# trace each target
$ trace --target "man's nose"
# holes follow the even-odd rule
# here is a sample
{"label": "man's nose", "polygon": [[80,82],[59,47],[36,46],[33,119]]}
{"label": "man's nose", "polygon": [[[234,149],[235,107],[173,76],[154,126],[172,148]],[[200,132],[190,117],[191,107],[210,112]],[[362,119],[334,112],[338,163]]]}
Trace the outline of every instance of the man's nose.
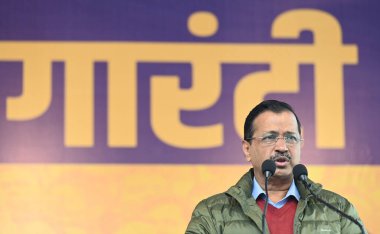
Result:
{"label": "man's nose", "polygon": [[275,150],[280,151],[288,151],[288,147],[284,138],[285,137],[278,137],[277,141],[275,145]]}

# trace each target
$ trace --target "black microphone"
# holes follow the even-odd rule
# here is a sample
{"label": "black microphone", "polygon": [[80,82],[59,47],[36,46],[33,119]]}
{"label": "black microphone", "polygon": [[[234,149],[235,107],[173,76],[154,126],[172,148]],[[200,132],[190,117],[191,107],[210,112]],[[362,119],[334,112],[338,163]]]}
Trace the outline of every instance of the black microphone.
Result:
{"label": "black microphone", "polygon": [[265,160],[262,165],[262,171],[265,176],[265,188],[266,198],[264,207],[263,211],[262,222],[262,233],[265,234],[265,230],[266,216],[268,203],[269,199],[268,190],[268,181],[270,176],[274,175],[276,168],[275,162],[271,160],[267,159],[269,160]]}
{"label": "black microphone", "polygon": [[307,180],[308,172],[306,167],[302,164],[298,164],[293,167],[293,173],[294,177],[296,180],[300,180],[309,191],[310,189],[311,184],[308,184]]}
{"label": "black microphone", "polygon": [[274,174],[276,169],[276,166],[274,161],[268,159],[264,161],[262,165],[262,171],[266,178],[268,178]]}
{"label": "black microphone", "polygon": [[365,234],[364,228],[362,224],[353,217],[345,213],[332,205],[318,197],[311,189],[311,185],[307,180],[308,172],[306,167],[302,164],[297,164],[299,165],[294,166],[293,171],[294,178],[297,180],[300,180],[316,200],[322,203],[342,216],[348,219],[357,225],[358,225],[362,233]]}

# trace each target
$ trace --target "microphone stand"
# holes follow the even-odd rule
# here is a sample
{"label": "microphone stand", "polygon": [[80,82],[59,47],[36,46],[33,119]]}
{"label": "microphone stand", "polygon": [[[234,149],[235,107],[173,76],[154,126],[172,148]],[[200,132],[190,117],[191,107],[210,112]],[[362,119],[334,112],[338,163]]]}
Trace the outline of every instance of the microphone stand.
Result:
{"label": "microphone stand", "polygon": [[[268,183],[269,177],[267,174],[265,177],[265,190],[266,196],[265,203],[263,211],[262,220],[262,233],[265,234],[266,226],[266,216],[268,204],[269,199],[268,188]],[[268,173],[267,171],[266,174]]]}
{"label": "microphone stand", "polygon": [[262,171],[265,176],[265,190],[266,196],[265,205],[263,210],[262,223],[262,233],[265,234],[266,228],[266,216],[268,203],[269,199],[268,190],[268,181],[270,176],[274,175],[274,174],[276,170],[276,166],[274,162],[274,161],[268,159],[264,161],[262,165]]}

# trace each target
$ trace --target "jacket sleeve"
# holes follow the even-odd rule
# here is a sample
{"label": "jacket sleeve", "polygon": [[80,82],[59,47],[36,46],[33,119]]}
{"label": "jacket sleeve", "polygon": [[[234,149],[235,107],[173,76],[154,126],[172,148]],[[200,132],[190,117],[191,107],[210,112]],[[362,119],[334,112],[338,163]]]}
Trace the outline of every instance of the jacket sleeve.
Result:
{"label": "jacket sleeve", "polygon": [[[362,233],[360,227],[356,224],[350,220],[344,217],[342,217],[341,220],[341,233],[346,234],[360,234]],[[365,228],[363,223],[360,219],[358,213],[353,205],[348,201],[346,201],[346,206],[344,210],[344,213],[347,214],[357,220],[363,227],[365,233],[368,233]]]}
{"label": "jacket sleeve", "polygon": [[193,212],[192,217],[188,226],[185,233],[188,234],[217,234],[217,231],[215,225],[214,218],[213,218],[207,205],[205,200],[202,200],[196,207]]}

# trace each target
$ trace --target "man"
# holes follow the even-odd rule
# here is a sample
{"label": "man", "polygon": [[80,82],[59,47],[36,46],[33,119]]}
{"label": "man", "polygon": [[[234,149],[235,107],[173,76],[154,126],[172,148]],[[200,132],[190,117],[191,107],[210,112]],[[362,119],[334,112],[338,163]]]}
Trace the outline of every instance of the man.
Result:
{"label": "man", "polygon": [[[275,174],[269,179],[268,187],[269,203],[267,211],[267,218],[266,233],[296,233],[361,233],[360,228],[354,223],[338,214],[313,198],[309,191],[298,181],[294,181],[292,171],[293,167],[300,163],[301,149],[303,142],[303,135],[300,121],[290,105],[286,103],[274,100],[267,100],[254,107],[245,120],[244,129],[244,139],[242,143],[242,149],[247,161],[251,162],[253,168],[242,177],[236,185],[231,187],[228,191],[213,196],[200,202],[195,209],[190,222],[185,233],[191,234],[195,233],[226,234],[262,233],[262,212],[266,198],[264,190],[265,180],[261,167],[263,162],[268,159],[273,160],[276,166]],[[349,201],[339,195],[321,188],[321,185],[308,180],[314,193],[322,199],[361,222],[355,209]]]}

